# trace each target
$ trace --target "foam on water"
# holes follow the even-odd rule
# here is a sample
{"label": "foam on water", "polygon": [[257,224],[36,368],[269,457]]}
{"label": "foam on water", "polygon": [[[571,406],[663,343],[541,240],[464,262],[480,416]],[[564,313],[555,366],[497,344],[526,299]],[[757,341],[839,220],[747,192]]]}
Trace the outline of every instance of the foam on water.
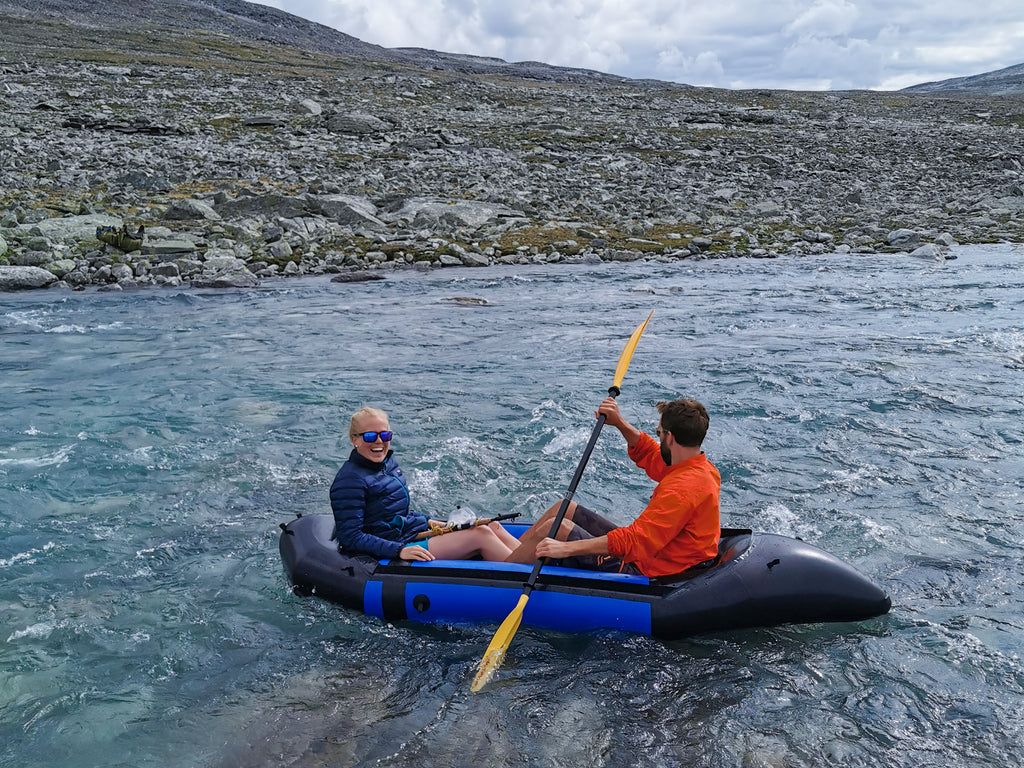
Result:
{"label": "foam on water", "polygon": [[[0,468],[8,467],[15,468],[35,469],[59,466],[66,463],[75,449],[75,445],[67,445],[53,452],[38,456],[30,456],[10,458],[0,457]],[[18,449],[7,449],[6,453],[12,453]]]}
{"label": "foam on water", "polygon": [[7,568],[19,563],[24,564],[33,564],[37,562],[37,556],[49,552],[55,548],[56,544],[52,542],[48,542],[40,548],[18,553],[6,559],[0,559],[0,569]]}

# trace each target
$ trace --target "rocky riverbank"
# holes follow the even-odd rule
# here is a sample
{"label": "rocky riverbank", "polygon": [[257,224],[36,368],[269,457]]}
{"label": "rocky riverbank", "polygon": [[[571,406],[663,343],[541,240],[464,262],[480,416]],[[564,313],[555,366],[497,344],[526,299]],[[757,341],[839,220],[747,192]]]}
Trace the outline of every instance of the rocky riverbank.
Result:
{"label": "rocky riverbank", "polygon": [[[778,91],[733,92],[606,77],[546,81],[475,70],[431,69],[197,34],[191,40],[162,29],[144,30],[118,50],[91,48],[80,29],[48,27],[49,46],[0,43],[0,287],[250,286],[264,279],[311,274],[382,274],[391,269],[649,259],[664,260],[819,253],[860,254],[891,251],[942,261],[952,244],[1024,240],[1024,98],[937,93],[805,93]],[[97,230],[144,227],[141,247],[125,250],[97,240]],[[3,20],[4,41],[17,40],[22,17]]]}

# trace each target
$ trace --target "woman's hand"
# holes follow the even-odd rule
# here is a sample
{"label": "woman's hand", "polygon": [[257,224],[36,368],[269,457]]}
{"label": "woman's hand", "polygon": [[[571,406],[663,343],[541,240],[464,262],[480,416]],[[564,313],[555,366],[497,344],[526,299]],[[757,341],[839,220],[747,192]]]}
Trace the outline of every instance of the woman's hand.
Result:
{"label": "woman's hand", "polygon": [[430,561],[435,559],[434,555],[425,547],[417,545],[404,546],[400,551],[400,559],[411,561]]}

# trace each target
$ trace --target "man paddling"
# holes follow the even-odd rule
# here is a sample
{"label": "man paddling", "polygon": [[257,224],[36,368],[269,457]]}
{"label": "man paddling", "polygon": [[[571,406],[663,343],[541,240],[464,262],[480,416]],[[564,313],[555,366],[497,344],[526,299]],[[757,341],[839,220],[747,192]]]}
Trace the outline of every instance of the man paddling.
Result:
{"label": "man paddling", "polygon": [[648,505],[632,524],[619,528],[600,515],[574,502],[570,503],[556,540],[547,537],[561,502],[554,504],[520,539],[520,545],[506,560],[514,562],[530,562],[540,557],[564,560],[561,565],[643,575],[651,578],[676,574],[695,566],[712,564],[717,554],[720,531],[719,507],[720,475],[700,448],[708,428],[709,420],[706,409],[695,399],[680,399],[656,404],[660,415],[657,440],[628,423],[621,415],[616,400],[610,396],[600,404],[597,415],[605,415],[607,424],[617,428],[626,441],[630,458],[658,484]]}

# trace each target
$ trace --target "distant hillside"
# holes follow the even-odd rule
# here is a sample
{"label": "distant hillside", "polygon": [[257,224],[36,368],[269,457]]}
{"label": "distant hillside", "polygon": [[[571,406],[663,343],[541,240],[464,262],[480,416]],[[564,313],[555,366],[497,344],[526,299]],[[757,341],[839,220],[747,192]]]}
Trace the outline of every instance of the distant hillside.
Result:
{"label": "distant hillside", "polygon": [[0,0],[0,267],[13,267],[23,284],[123,289],[146,285],[240,287],[282,276],[496,265],[566,264],[828,254],[905,254],[942,264],[955,243],[1024,242],[1024,97],[949,91],[910,93],[711,89],[424,50],[381,48],[274,9],[237,0]]}
{"label": "distant hillside", "polygon": [[[247,42],[252,41],[290,47],[313,53],[318,52],[362,59],[406,64],[427,69],[476,73],[504,74],[515,77],[564,82],[579,82],[603,80],[619,81],[623,78],[586,70],[558,67],[535,62],[509,63],[498,59],[452,54],[421,49],[389,49],[367,43],[334,29],[270,7],[240,0],[89,0],[0,0],[0,52],[11,52],[46,45],[46,25],[70,26],[95,31],[106,29],[135,34],[161,28],[218,35]],[[118,48],[118,35],[111,35],[107,44]],[[33,35],[32,24],[42,22]],[[131,45],[138,46],[140,41],[134,37]]]}
{"label": "distant hillside", "polygon": [[384,50],[332,29],[267,6],[236,0],[104,0],[0,0],[0,12],[13,13],[39,19],[52,19],[86,27],[141,30],[152,27],[162,26],[234,36],[344,55],[386,57]]}
{"label": "distant hillside", "polygon": [[1024,64],[1019,64],[1004,69],[972,76],[950,79],[942,81],[925,83],[909,87],[903,90],[909,92],[940,94],[945,93],[988,95],[1014,95],[1024,93]]}

